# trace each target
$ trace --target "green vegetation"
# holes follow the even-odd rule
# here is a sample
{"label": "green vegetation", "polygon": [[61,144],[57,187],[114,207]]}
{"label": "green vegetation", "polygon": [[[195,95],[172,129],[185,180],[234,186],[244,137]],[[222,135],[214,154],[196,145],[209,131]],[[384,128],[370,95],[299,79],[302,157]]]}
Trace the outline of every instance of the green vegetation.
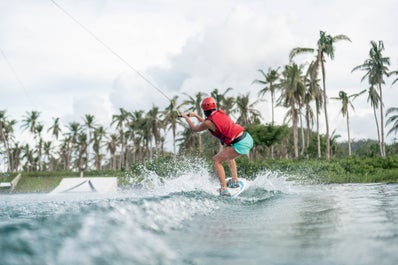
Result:
{"label": "green vegetation", "polygon": [[301,182],[318,184],[343,183],[361,183],[398,182],[398,156],[382,158],[381,157],[373,158],[368,158],[352,157],[341,159],[333,159],[329,161],[321,160],[269,160],[257,161],[241,160],[239,163],[240,173],[246,177],[255,176],[256,173],[268,170],[280,172],[291,180],[296,180]]}
{"label": "green vegetation", "polygon": [[[333,159],[329,161],[316,159],[310,160],[303,159],[299,160],[274,160],[270,159],[260,160],[250,160],[245,157],[240,158],[237,160],[239,176],[249,179],[253,179],[267,171],[278,172],[280,177],[287,177],[287,179],[307,184],[355,183],[398,183],[398,156],[383,157],[377,157],[373,158],[352,156],[352,157],[341,159]],[[138,184],[154,175],[161,181],[165,179],[177,177],[185,173],[200,171],[204,167],[208,170],[212,171],[212,165],[210,160],[205,160],[197,158],[182,158],[175,161],[172,156],[165,156],[156,158],[143,164],[134,164],[129,170],[123,171],[93,171],[85,172],[85,177],[118,177],[119,188]],[[14,191],[16,193],[27,193],[36,192],[45,193],[49,192],[56,187],[63,178],[68,177],[80,177],[77,172],[61,172],[35,172],[27,174],[24,173],[22,178]],[[12,176],[10,176],[5,180],[10,181]]]}

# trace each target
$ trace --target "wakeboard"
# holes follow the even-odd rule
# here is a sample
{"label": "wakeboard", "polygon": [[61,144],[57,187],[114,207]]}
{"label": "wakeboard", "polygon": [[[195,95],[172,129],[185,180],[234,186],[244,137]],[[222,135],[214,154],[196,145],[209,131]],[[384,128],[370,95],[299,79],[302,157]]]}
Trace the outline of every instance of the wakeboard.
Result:
{"label": "wakeboard", "polygon": [[[227,188],[229,192],[232,195],[229,197],[234,198],[235,198],[246,189],[247,185],[247,180],[243,178],[238,178],[239,183],[239,187],[235,188]],[[227,178],[226,180],[227,182],[232,178]]]}

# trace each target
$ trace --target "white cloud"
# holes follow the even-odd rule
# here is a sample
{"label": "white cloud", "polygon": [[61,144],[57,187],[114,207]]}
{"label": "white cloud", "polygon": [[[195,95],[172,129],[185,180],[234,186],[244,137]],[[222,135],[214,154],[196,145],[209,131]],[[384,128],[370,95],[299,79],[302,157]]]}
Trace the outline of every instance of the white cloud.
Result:
{"label": "white cloud", "polygon": [[[129,111],[142,109],[147,110],[155,104],[161,108],[167,104],[165,97],[135,73],[113,53],[114,51],[137,70],[144,74],[171,98],[184,92],[192,95],[200,91],[209,92],[216,87],[222,91],[233,86],[232,96],[250,92],[254,99],[260,87],[250,83],[260,76],[256,69],[287,65],[289,51],[295,47],[315,47],[321,29],[332,35],[344,34],[352,38],[352,43],[342,41],[336,45],[336,59],[327,63],[327,87],[329,96],[337,96],[339,90],[355,93],[367,88],[366,82],[360,82],[363,72],[350,73],[353,67],[363,62],[367,57],[371,40],[383,40],[386,48],[385,55],[391,57],[391,69],[398,69],[398,38],[395,32],[394,24],[398,3],[392,0],[368,1],[249,1],[239,0],[205,1],[159,0],[139,2],[135,1],[56,1],[67,11],[111,48],[112,53],[49,1],[0,1],[0,46],[13,66],[24,87],[20,85],[4,59],[0,55],[0,97],[1,109],[5,108],[12,118],[19,120],[22,114],[33,109],[41,110],[43,119],[49,120],[53,117],[61,117],[64,121],[79,120],[86,114],[92,113],[100,120],[105,122],[122,107]],[[356,112],[351,114],[353,137],[374,137],[373,116],[365,95],[355,100]],[[345,120],[339,113],[340,107],[339,102],[330,102],[330,121],[341,135],[345,135]],[[391,88],[389,81],[384,88],[386,108],[395,105],[398,94],[397,85]],[[269,102],[261,103],[264,119],[270,121]],[[279,108],[277,112],[277,120],[281,123],[286,110]]]}

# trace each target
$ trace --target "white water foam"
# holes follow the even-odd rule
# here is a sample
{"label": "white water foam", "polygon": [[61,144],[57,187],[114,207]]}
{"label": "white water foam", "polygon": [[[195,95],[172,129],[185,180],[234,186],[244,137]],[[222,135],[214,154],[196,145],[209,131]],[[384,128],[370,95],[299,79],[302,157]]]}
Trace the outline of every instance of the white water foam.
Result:
{"label": "white water foam", "polygon": [[283,175],[282,173],[268,170],[266,170],[262,172],[257,174],[255,178],[251,181],[248,181],[249,185],[249,188],[253,189],[260,188],[258,189],[263,189],[267,191],[287,193],[290,193],[292,189],[292,182],[287,180],[287,176]]}

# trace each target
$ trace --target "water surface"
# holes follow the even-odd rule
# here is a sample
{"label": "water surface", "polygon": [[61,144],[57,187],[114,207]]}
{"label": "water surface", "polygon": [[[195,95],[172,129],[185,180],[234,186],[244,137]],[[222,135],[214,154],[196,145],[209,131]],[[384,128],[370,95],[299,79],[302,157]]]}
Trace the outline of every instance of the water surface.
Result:
{"label": "water surface", "polygon": [[111,194],[60,194],[56,195],[40,194],[0,195],[0,264],[178,264],[337,264],[363,265],[370,264],[398,264],[398,184],[302,185],[287,181],[277,173],[267,172],[258,176],[250,182],[249,188],[236,199],[219,198],[216,191],[217,181],[206,172],[195,172],[167,180],[163,183],[153,179],[141,187]]}

